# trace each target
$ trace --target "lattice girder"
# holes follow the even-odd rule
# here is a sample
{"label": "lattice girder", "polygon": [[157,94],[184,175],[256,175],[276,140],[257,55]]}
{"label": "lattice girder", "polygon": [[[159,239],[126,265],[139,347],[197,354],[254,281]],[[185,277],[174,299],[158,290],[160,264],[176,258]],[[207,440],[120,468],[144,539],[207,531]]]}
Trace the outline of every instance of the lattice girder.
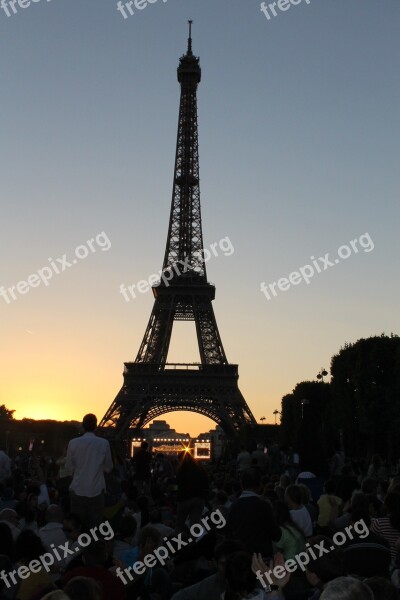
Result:
{"label": "lattice girder", "polygon": [[[160,370],[158,365],[139,365],[135,363],[126,363],[124,376],[125,382],[111,407],[101,423],[101,427],[113,427],[116,439],[123,438],[129,429],[139,429],[160,415],[177,410],[195,412],[208,417],[223,428],[230,435],[236,435],[244,425],[254,424],[254,419],[237,385],[237,365],[229,365],[204,367],[198,364],[198,370],[179,369],[169,370]],[[152,367],[146,372],[146,366]]]}

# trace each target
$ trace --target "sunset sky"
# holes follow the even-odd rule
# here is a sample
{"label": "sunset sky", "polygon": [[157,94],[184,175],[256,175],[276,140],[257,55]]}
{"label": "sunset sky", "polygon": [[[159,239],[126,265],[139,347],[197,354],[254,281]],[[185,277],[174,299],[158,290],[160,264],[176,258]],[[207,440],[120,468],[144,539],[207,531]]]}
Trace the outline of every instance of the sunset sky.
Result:
{"label": "sunset sky", "polygon": [[[165,248],[171,197],[179,98],[176,67],[186,48],[187,19],[193,19],[193,51],[201,58],[202,78],[198,94],[202,211],[205,248],[227,236],[235,251],[211,258],[207,265],[208,279],[216,285],[215,313],[228,360],[239,364],[240,388],[256,418],[274,422],[273,411],[300,380],[312,380],[344,343],[381,333],[400,332],[399,293],[400,210],[399,195],[400,106],[399,47],[400,4],[398,0],[313,0],[301,3],[267,21],[257,0],[158,0],[124,20],[113,0],[41,0],[9,17],[0,9],[1,112],[0,179],[1,216],[0,329],[1,348],[0,403],[15,411],[16,418],[80,419],[89,411],[101,418],[122,385],[123,362],[134,360],[154,302],[150,291],[125,302],[119,285],[133,285],[160,270]],[[168,362],[189,362],[197,360],[194,323],[176,323]],[[315,260],[321,268],[308,283],[300,281],[268,300],[259,288],[284,278]],[[215,426],[202,416],[176,412],[163,417],[179,431],[194,435]],[[61,270],[45,284],[33,276],[33,288],[20,285],[14,301],[7,291],[52,262]],[[87,257],[75,258],[75,248],[95,239]],[[351,251],[347,258],[338,258],[338,249],[346,244]],[[328,253],[334,265],[324,270],[322,258]],[[358,239],[356,253],[349,242]]]}

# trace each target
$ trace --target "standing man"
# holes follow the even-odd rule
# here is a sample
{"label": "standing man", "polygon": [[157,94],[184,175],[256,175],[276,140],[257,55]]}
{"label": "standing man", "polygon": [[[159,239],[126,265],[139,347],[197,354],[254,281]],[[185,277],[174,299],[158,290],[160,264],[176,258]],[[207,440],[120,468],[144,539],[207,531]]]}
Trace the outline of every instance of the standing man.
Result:
{"label": "standing man", "polygon": [[244,445],[241,445],[239,455],[238,453],[236,461],[237,465],[237,471],[238,469],[239,474],[251,467],[251,455],[246,449]]}
{"label": "standing man", "polygon": [[11,476],[11,460],[8,455],[7,453],[7,449],[5,447],[1,447],[0,450],[0,483]]}
{"label": "standing man", "polygon": [[65,468],[73,477],[70,487],[70,507],[71,513],[77,514],[82,520],[85,525],[93,526],[101,524],[103,517],[105,484],[104,473],[112,472],[113,464],[109,442],[103,438],[97,437],[94,433],[97,426],[97,417],[92,414],[87,414],[83,419],[82,423],[84,434],[80,437],[72,439],[68,446]]}
{"label": "standing man", "polygon": [[335,451],[330,463],[331,478],[335,478],[342,475],[342,471],[345,464],[345,455],[342,449],[340,444],[335,444]]}
{"label": "standing man", "polygon": [[261,474],[258,468],[249,468],[241,474],[242,495],[230,506],[228,517],[228,539],[233,539],[241,542],[247,552],[252,553],[259,553],[269,561],[273,556],[273,549],[272,542],[278,542],[281,538],[281,530],[274,515],[271,504],[259,495],[261,486]]}
{"label": "standing man", "polygon": [[142,441],[140,449],[135,452],[131,462],[133,464],[135,471],[135,479],[139,495],[149,495],[150,491],[151,475],[151,465],[152,457],[149,451],[149,445],[146,441]]}

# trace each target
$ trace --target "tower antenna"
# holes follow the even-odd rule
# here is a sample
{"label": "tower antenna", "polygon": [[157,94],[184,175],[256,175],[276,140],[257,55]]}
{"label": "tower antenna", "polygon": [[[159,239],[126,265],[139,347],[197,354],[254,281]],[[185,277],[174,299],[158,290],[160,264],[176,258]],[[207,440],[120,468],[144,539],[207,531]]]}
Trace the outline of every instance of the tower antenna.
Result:
{"label": "tower antenna", "polygon": [[193,21],[191,20],[188,21],[189,27],[189,31],[188,46],[188,50],[187,54],[190,55],[192,55],[192,27]]}

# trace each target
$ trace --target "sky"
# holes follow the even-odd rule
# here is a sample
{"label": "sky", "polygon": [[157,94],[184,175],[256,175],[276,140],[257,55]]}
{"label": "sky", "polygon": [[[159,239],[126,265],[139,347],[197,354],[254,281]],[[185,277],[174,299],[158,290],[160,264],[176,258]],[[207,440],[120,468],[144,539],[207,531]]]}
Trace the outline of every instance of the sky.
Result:
{"label": "sky", "polygon": [[[228,360],[239,365],[239,386],[256,418],[274,422],[273,412],[299,381],[313,380],[345,343],[380,333],[399,333],[399,144],[399,46],[400,4],[398,0],[310,0],[264,15],[257,0],[157,0],[124,19],[114,0],[39,0],[14,13],[8,2],[0,12],[0,75],[2,83],[0,122],[1,269],[0,274],[0,403],[15,411],[15,418],[79,419],[89,411],[101,418],[122,386],[123,362],[134,361],[153,305],[151,290],[125,300],[119,286],[134,285],[160,270],[164,254],[170,208],[180,88],[175,75],[179,57],[186,51],[187,19],[193,19],[193,52],[200,57],[202,76],[198,94],[201,192],[204,241],[206,249],[217,242],[216,253],[207,263],[208,279],[216,285],[215,313]],[[175,324],[168,362],[191,362],[197,359],[194,323]],[[164,416],[175,429],[195,435],[215,425],[196,414],[172,413]]]}

